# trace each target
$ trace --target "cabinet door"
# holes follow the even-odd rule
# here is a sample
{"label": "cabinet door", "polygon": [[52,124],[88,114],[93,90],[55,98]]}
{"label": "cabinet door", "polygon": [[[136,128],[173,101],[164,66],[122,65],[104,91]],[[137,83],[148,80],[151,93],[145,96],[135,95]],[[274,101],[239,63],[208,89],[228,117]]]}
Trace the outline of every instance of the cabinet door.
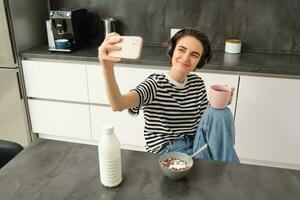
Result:
{"label": "cabinet door", "polygon": [[207,93],[207,95],[209,94],[209,90],[210,86],[216,84],[220,84],[224,85],[226,84],[235,88],[235,92],[232,101],[232,103],[228,106],[234,115],[235,112],[236,102],[237,88],[238,90],[239,75],[222,74],[208,73],[197,72],[198,76],[199,76],[204,80]]}
{"label": "cabinet door", "polygon": [[101,129],[102,125],[107,124],[112,124],[115,128],[115,132],[121,144],[127,146],[139,146],[139,149],[144,149],[145,142],[144,139],[144,134],[143,130],[144,126],[143,113],[142,115],[142,111],[139,116],[135,117],[129,115],[126,109],[122,112],[113,112],[110,107],[103,106],[99,106],[91,105],[90,108],[91,116],[92,138],[96,140],[99,140],[102,131]]}
{"label": "cabinet door", "polygon": [[85,139],[91,139],[91,134],[89,112],[89,105],[78,104],[72,103],[66,103],[49,101],[37,100],[28,100],[30,114],[33,132],[38,133],[49,135],[60,136],[65,137]]}
{"label": "cabinet door", "polygon": [[[135,87],[144,80],[152,73],[160,73],[165,70],[152,69],[148,67],[137,65],[133,65],[136,67],[130,67],[130,65],[116,65],[115,68],[115,75],[121,92],[124,93],[128,92]],[[88,65],[87,68],[88,83],[89,91],[89,99],[91,103],[109,104],[105,92],[105,84],[103,78],[102,72],[101,65]]]}
{"label": "cabinet door", "polygon": [[236,118],[236,150],[241,158],[265,161],[267,161],[294,164],[300,165],[300,150],[299,146],[300,142],[300,127],[299,123],[300,103],[300,80],[273,78],[242,76],[241,75],[240,82]]}
{"label": "cabinet door", "polygon": [[0,42],[1,46],[0,51],[0,67],[16,67],[17,65],[14,61],[14,57],[12,49],[9,27],[8,26],[6,13],[6,9],[4,5],[4,1],[0,1],[0,27],[1,25],[0,32]]}
{"label": "cabinet door", "polygon": [[16,142],[23,146],[27,146],[30,144],[31,140],[29,132],[25,110],[24,101],[20,97],[20,89],[18,84],[17,75],[17,70],[9,69],[0,69],[0,128],[0,139]]}
{"label": "cabinet door", "polygon": [[84,102],[88,102],[88,96],[86,72],[86,65],[80,64],[60,63],[52,62],[32,61],[28,61],[24,60],[26,61],[22,61],[27,96],[32,97],[48,99],[64,100],[71,101]]}

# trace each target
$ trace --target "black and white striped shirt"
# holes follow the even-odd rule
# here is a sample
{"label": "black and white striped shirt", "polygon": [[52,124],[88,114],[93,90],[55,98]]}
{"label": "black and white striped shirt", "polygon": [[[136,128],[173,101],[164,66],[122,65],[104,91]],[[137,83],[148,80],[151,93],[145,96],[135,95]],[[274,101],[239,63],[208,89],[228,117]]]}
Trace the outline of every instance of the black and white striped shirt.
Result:
{"label": "black and white striped shirt", "polygon": [[157,153],[164,144],[168,143],[169,140],[181,138],[187,135],[195,135],[201,116],[206,108],[208,103],[204,82],[200,77],[195,74],[189,74],[183,84],[181,84],[172,79],[166,72],[161,74],[153,74],[151,75],[134,89],[139,95],[140,99],[140,103],[138,107],[130,108],[129,113],[136,116],[141,108],[143,109],[145,122],[144,133],[146,144],[146,151]]}

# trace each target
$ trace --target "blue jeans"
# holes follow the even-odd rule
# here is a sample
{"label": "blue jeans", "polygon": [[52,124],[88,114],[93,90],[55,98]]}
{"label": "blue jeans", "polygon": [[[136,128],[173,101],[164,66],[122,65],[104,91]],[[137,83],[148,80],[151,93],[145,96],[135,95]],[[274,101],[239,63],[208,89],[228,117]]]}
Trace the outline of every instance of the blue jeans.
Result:
{"label": "blue jeans", "polygon": [[234,125],[233,116],[229,108],[221,109],[215,109],[209,106],[208,106],[203,115],[200,121],[196,132],[194,136],[184,136],[183,138],[179,139],[170,140],[167,145],[163,147],[158,153],[163,153],[172,152],[176,151],[191,155],[207,143],[208,147],[201,152],[196,155],[195,158],[202,159],[218,160],[231,162],[235,163],[239,163],[239,159],[235,151],[234,146],[235,129]]}
{"label": "blue jeans", "polygon": [[184,138],[180,139],[178,139],[170,140],[168,145],[164,146],[159,152],[160,153],[175,152],[181,152],[186,154],[191,155],[193,154],[193,150],[194,136],[185,136]]}

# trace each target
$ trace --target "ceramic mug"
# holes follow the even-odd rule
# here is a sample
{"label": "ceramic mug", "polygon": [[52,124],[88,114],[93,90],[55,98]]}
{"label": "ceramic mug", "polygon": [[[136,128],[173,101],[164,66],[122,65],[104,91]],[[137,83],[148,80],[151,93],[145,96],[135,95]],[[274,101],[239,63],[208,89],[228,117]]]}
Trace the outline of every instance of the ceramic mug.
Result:
{"label": "ceramic mug", "polygon": [[70,48],[72,44],[71,43],[68,39],[58,39],[56,40],[55,41],[55,45],[57,49],[66,49]]}
{"label": "ceramic mug", "polygon": [[213,85],[210,87],[209,94],[209,102],[211,107],[218,109],[224,109],[228,104],[231,97],[231,93],[233,88],[229,86],[225,85]]}

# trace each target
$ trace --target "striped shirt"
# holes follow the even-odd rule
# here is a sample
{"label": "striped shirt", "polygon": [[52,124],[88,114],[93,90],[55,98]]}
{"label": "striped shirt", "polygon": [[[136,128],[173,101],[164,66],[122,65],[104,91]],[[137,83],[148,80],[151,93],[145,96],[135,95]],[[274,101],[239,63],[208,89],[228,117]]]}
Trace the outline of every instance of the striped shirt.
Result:
{"label": "striped shirt", "polygon": [[129,109],[129,113],[135,116],[139,114],[139,110],[143,108],[145,122],[144,133],[146,144],[146,150],[150,152],[156,153],[166,144],[173,139],[178,139],[188,135],[195,135],[201,116],[206,108],[208,103],[204,82],[200,77],[195,74],[189,74],[183,84],[181,84],[172,79],[166,72],[161,74],[153,74],[151,75],[134,89],[138,94],[140,98],[139,106],[135,107]]}

